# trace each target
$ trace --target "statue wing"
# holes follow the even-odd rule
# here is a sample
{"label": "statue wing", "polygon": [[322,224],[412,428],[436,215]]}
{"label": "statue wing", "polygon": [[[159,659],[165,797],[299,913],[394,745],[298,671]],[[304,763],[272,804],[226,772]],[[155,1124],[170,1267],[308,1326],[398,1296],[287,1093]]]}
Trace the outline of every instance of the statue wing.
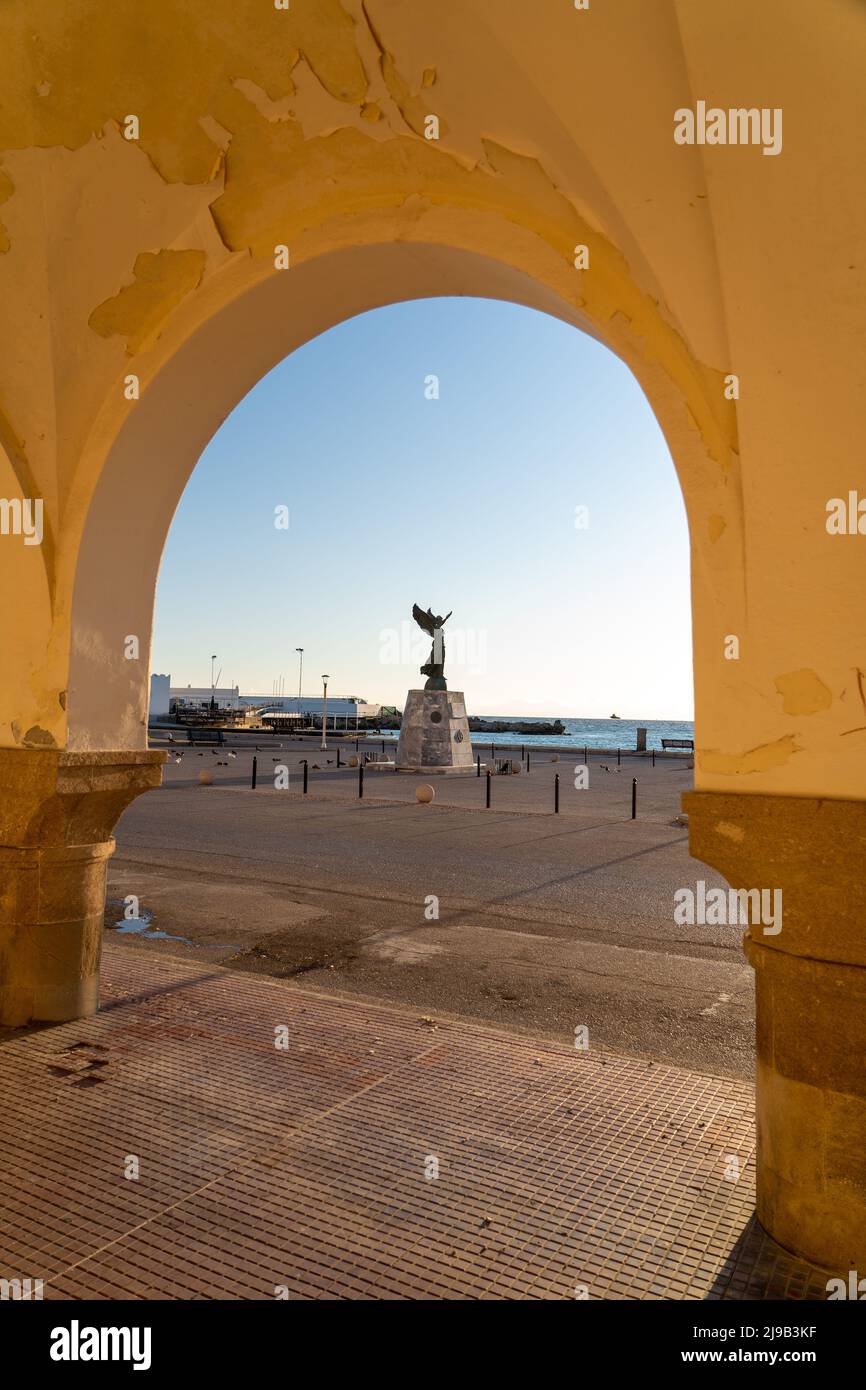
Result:
{"label": "statue wing", "polygon": [[412,617],[424,631],[433,636],[434,632],[434,625],[429,615],[416,604],[413,604]]}

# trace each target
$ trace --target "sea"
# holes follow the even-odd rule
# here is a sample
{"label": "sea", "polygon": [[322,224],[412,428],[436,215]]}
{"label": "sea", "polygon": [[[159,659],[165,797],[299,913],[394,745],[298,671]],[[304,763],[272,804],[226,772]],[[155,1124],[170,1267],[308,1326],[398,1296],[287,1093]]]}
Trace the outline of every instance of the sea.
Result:
{"label": "sea", "polygon": [[[653,720],[649,719],[571,719],[559,716],[566,731],[562,734],[487,733],[472,731],[472,741],[481,747],[493,740],[498,747],[540,745],[566,749],[633,749],[636,745],[636,732],[639,726],[647,728],[647,748],[661,749],[663,738],[694,739],[694,721]],[[492,715],[480,717],[511,722],[530,722],[527,716]],[[555,717],[539,719],[545,723],[552,723]],[[390,735],[396,740],[399,733]]]}

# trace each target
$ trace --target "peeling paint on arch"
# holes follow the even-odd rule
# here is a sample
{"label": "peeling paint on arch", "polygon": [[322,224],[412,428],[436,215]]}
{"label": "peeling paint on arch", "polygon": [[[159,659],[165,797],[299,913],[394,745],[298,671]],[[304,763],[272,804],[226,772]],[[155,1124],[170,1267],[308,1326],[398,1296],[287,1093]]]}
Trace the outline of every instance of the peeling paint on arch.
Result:
{"label": "peeling paint on arch", "polygon": [[57,746],[54,736],[48,731],[35,724],[26,731],[21,740],[22,746],[26,748],[53,748]]}
{"label": "peeling paint on arch", "polygon": [[[77,0],[74,26],[63,6],[43,6],[36,20],[29,0],[9,0],[0,14],[0,50],[8,56],[4,77],[4,101],[0,110],[0,150],[34,147],[79,149],[110,121],[120,124],[129,112],[140,116],[140,145],[164,179],[174,182],[207,183],[214,174],[215,150],[198,119],[209,114],[220,120],[221,98],[234,76],[248,76],[274,101],[292,87],[287,77],[303,55],[327,91],[339,101],[360,106],[369,87],[356,43],[356,26],[338,0],[320,0],[282,12],[259,0],[232,0],[231,22],[201,25],[197,8],[171,3],[161,24],[138,0]],[[70,73],[86,74],[86,80],[69,81]]]}
{"label": "peeling paint on arch", "polygon": [[750,775],[781,767],[795,754],[804,750],[797,744],[795,735],[786,735],[776,740],[753,748],[741,754],[731,754],[712,749],[700,751],[697,756],[701,772],[729,776]]}
{"label": "peeling paint on arch", "polygon": [[127,338],[127,354],[131,355],[151,345],[158,336],[174,308],[200,283],[205,265],[205,251],[194,250],[162,250],[157,253],[142,252],[136,259],[133,269],[133,282],[94,309],[88,321],[94,331],[104,338],[117,334]]}
{"label": "peeling paint on arch", "polygon": [[794,716],[811,715],[829,709],[833,699],[832,692],[813,670],[802,669],[776,677],[775,682],[776,688],[783,698],[783,707],[785,714]]}
{"label": "peeling paint on arch", "polygon": [[296,93],[294,85],[290,84],[288,94],[276,100],[271,99],[264,90],[248,78],[234,78],[232,86],[249,100],[262,117],[269,122],[283,122],[293,117],[292,107]]}

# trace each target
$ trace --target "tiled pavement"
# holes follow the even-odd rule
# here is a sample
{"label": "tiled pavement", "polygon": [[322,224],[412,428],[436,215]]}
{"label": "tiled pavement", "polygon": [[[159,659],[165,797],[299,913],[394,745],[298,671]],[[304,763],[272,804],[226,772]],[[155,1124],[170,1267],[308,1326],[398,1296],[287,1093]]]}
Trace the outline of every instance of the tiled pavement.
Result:
{"label": "tiled pavement", "polygon": [[[826,1275],[790,1257],[764,1236],[753,1220],[754,1139],[751,1087],[655,1063],[543,1044],[467,1024],[432,1022],[392,1008],[317,995],[279,981],[122,951],[109,945],[103,960],[104,1005],[95,1019],[6,1036],[0,1047],[0,1278],[42,1278],[45,1298],[274,1298],[278,1289],[291,1298],[554,1298],[653,1299],[825,1297]],[[125,1177],[136,1157],[139,1178]],[[287,1048],[275,1046],[284,1025]]]}

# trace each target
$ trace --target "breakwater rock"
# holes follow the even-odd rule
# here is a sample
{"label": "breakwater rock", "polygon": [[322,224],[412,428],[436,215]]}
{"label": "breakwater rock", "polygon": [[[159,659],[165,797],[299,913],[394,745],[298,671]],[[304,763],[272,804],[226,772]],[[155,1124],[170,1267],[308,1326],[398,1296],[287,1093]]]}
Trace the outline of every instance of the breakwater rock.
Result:
{"label": "breakwater rock", "polygon": [[511,721],[470,717],[468,723],[471,732],[486,733],[515,733],[527,735],[561,735],[565,733],[565,727],[561,721]]}

